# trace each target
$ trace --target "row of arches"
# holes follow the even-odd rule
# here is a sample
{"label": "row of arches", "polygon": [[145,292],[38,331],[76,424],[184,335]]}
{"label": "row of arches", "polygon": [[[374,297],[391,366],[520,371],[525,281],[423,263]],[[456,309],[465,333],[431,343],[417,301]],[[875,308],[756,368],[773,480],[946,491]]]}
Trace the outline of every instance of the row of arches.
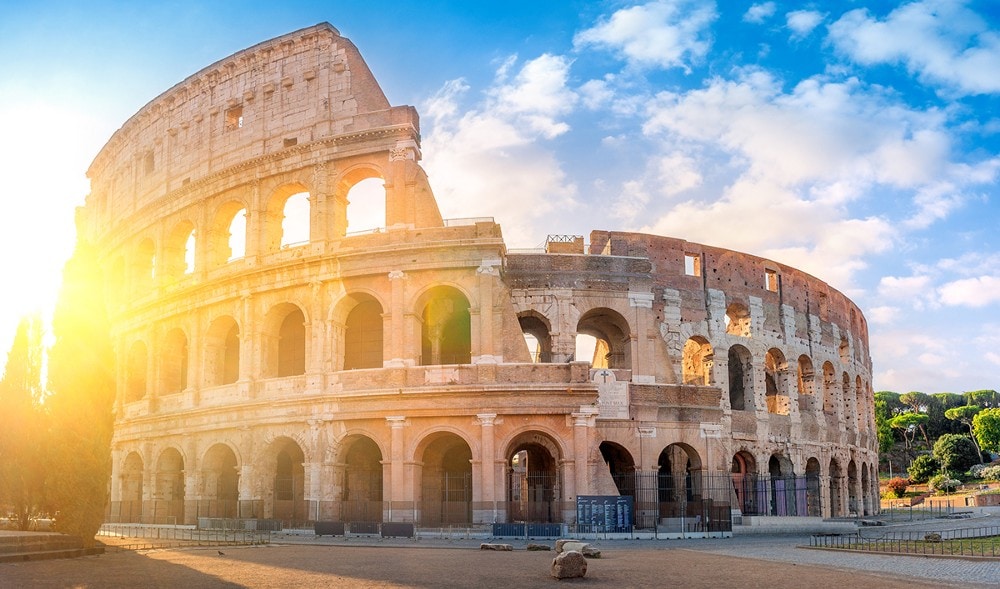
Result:
{"label": "row of arches", "polygon": [[[137,339],[128,345],[124,377],[125,403],[140,400],[152,391],[158,394],[178,393],[191,386],[220,386],[234,383],[243,378],[287,377],[306,374],[310,338],[308,320],[301,306],[288,302],[275,305],[264,315],[261,332],[256,342],[247,338],[236,319],[228,315],[215,318],[205,331],[203,344],[194,356],[201,361],[201,382],[191,382],[192,356],[188,334],[182,327],[171,328],[156,342],[152,354],[145,340]],[[471,320],[469,300],[463,292],[452,286],[439,285],[428,289],[416,301],[420,323],[420,361],[421,365],[466,364],[471,362]],[[344,298],[343,307],[333,320],[335,370],[382,368],[385,357],[386,314],[380,301],[370,294],[357,293]],[[258,373],[250,374],[246,367],[256,350]]]}
{"label": "row of arches", "polygon": [[[236,196],[226,201],[207,214],[195,210],[175,221],[160,235],[143,238],[112,263],[109,278],[110,292],[144,292],[157,283],[169,283],[201,270],[212,270],[248,256],[258,256],[308,244],[319,233],[314,226],[323,222],[315,207],[315,200],[306,185],[301,183],[289,183],[278,187],[262,200],[259,211],[253,209],[252,198]],[[345,219],[334,219],[334,234],[341,237],[348,233],[375,230],[385,226],[386,198],[384,183],[377,169],[361,168],[346,176],[340,188]],[[202,221],[203,213],[209,221]]]}
{"label": "row of arches", "polygon": [[[853,380],[845,370],[838,376],[832,361],[825,361],[819,374],[815,370],[811,358],[804,354],[798,357],[795,364],[794,381],[788,361],[780,348],[771,348],[764,354],[763,369],[764,402],[769,413],[787,415],[791,413],[793,398],[798,412],[822,412],[833,414],[840,408],[845,416],[867,416],[872,410],[872,390],[859,374]],[[727,368],[729,405],[734,410],[755,410],[755,364],[751,351],[738,343],[728,349],[726,358]],[[701,335],[688,338],[683,348],[682,377],[684,383],[701,386],[715,386],[717,377],[714,367],[715,361],[715,348]],[[869,419],[863,419],[860,425],[866,429],[870,428]]]}
{"label": "row of arches", "polygon": [[[128,452],[117,466],[114,513],[124,520],[191,521],[199,517],[270,518],[298,522],[320,519],[358,522],[409,519],[426,526],[470,523],[479,520],[545,522],[560,522],[572,518],[573,506],[566,492],[565,452],[560,441],[541,431],[528,431],[515,436],[504,445],[499,493],[491,514],[475,514],[484,508],[481,465],[491,464],[475,454],[477,446],[460,433],[448,431],[429,432],[407,456],[390,461],[391,451],[377,438],[360,432],[347,435],[332,448],[318,450],[324,457],[311,456],[297,439],[284,436],[273,439],[255,456],[247,457],[229,442],[212,443],[199,457],[187,458],[178,446],[168,446],[146,459],[139,450]],[[710,472],[697,450],[685,443],[671,443],[659,449],[654,471],[643,471],[626,447],[603,440],[592,455],[604,462],[588,493],[632,496],[639,528],[686,520],[700,524],[717,510],[752,515],[835,517],[872,514],[877,508],[877,479],[872,464],[833,457],[823,464],[815,455],[805,461],[804,472],[795,473],[792,460],[778,452],[759,458],[744,448],[733,455],[730,472]],[[409,480],[392,480],[396,460],[410,466]],[[404,514],[392,515],[393,506]],[[613,486],[602,485],[605,476]]]}

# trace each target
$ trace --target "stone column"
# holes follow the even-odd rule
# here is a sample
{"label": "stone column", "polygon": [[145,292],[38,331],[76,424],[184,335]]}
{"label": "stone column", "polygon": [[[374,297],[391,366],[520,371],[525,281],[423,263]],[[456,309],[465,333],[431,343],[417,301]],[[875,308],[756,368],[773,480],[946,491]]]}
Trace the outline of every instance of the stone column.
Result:
{"label": "stone column", "polygon": [[[574,419],[573,462],[574,475],[571,479],[567,477],[565,492],[562,497],[565,506],[564,521],[575,521],[575,503],[577,496],[590,493],[589,468],[589,455],[598,409],[594,407],[581,407],[579,411],[571,414]],[[572,502],[572,507],[567,502]]]}
{"label": "stone column", "polygon": [[387,416],[386,420],[391,430],[390,463],[390,474],[388,485],[384,485],[389,493],[384,493],[389,504],[389,521],[400,521],[392,514],[393,506],[413,497],[406,497],[405,490],[407,486],[404,480],[405,476],[404,451],[404,436],[405,416]]}
{"label": "stone column", "polygon": [[503,497],[502,492],[498,492],[496,485],[495,434],[494,424],[498,414],[492,413],[479,413],[477,418],[481,427],[481,454],[480,458],[481,470],[481,477],[479,487],[480,494],[479,501],[481,508],[480,513],[473,513],[473,521],[478,523],[483,522],[497,522],[497,505],[498,497]]}
{"label": "stone column", "polygon": [[500,355],[495,348],[493,325],[494,319],[494,285],[499,276],[498,268],[502,262],[498,259],[484,259],[477,270],[479,278],[479,299],[478,303],[479,313],[478,328],[472,331],[478,331],[478,337],[473,338],[472,363],[490,363],[502,361],[502,346]]}
{"label": "stone column", "polygon": [[402,367],[407,365],[407,360],[413,357],[408,355],[405,347],[406,343],[407,321],[408,315],[405,308],[405,288],[406,274],[400,270],[392,270],[388,275],[391,287],[390,307],[383,323],[383,341],[388,343],[388,354],[383,353],[383,357],[390,356],[384,362],[386,367]]}
{"label": "stone column", "polygon": [[655,383],[656,369],[654,365],[653,343],[650,337],[650,320],[649,315],[651,311],[654,298],[653,292],[633,292],[629,291],[628,296],[629,304],[635,311],[634,334],[632,350],[632,360],[630,368],[632,369],[632,382],[647,384]]}

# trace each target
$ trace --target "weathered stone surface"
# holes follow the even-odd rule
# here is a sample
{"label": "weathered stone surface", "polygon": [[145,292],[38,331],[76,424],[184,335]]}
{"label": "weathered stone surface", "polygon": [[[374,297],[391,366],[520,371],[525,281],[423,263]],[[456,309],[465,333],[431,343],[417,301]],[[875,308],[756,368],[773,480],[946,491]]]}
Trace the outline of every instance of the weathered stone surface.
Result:
{"label": "weathered stone surface", "polygon": [[533,543],[529,543],[526,547],[526,551],[550,551],[552,550],[551,546]]}
{"label": "weathered stone surface", "polygon": [[587,559],[601,558],[601,551],[597,548],[590,544],[585,544],[581,550],[581,552]]}
{"label": "weathered stone surface", "polygon": [[930,542],[937,543],[942,542],[942,537],[940,533],[933,532],[925,534],[924,539],[926,542]]}
{"label": "weathered stone surface", "polygon": [[512,551],[514,547],[510,544],[492,543],[482,543],[480,547],[481,550],[504,551]]}
{"label": "weathered stone surface", "polygon": [[[444,221],[422,167],[419,118],[413,106],[391,106],[354,44],[326,22],[252,46],[195,73],[147,104],[116,131],[88,169],[92,189],[78,217],[80,236],[100,249],[111,325],[119,355],[111,496],[113,513],[167,513],[179,523],[194,523],[202,501],[257,506],[258,517],[282,519],[281,504],[317,504],[335,514],[339,503],[361,497],[412,503],[444,491],[430,472],[466,477],[481,506],[510,498],[514,478],[499,475],[525,447],[546,478],[564,481],[552,505],[571,502],[567,488],[582,496],[617,493],[608,464],[595,458],[602,441],[617,440],[617,468],[663,453],[675,483],[689,493],[732,489],[702,489],[704,473],[741,477],[768,472],[769,459],[779,457],[781,475],[802,474],[841,482],[832,502],[806,498],[827,516],[846,515],[849,499],[867,508],[878,504],[868,324],[856,304],[818,278],[771,260],[675,238],[594,230],[588,249],[582,236],[547,240],[547,253],[508,251],[499,225],[489,218]],[[356,234],[348,219],[360,204],[351,188],[374,177],[384,186],[384,215],[377,230]],[[598,365],[575,355],[577,334],[598,335],[606,353]],[[304,233],[289,243],[291,208],[292,200],[305,207]],[[643,439],[621,433],[619,419],[645,423]],[[469,504],[473,523],[493,522],[496,512]],[[276,480],[296,481],[277,502]],[[525,335],[539,343],[533,359]],[[735,457],[742,470],[729,473]]]}
{"label": "weathered stone surface", "polygon": [[572,550],[559,553],[553,560],[550,572],[551,576],[560,579],[584,577],[587,571],[588,564],[583,554],[577,551]]}

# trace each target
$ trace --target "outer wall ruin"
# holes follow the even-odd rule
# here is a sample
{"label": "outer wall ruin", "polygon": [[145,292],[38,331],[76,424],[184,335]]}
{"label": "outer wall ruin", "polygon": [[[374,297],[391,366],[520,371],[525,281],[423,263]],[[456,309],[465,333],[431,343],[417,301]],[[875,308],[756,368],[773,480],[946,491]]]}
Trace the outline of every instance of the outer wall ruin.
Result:
{"label": "outer wall ruin", "polygon": [[[119,362],[110,520],[191,523],[205,517],[273,518],[287,521],[406,522],[435,526],[524,521],[574,524],[577,495],[631,495],[638,527],[706,529],[717,516],[849,516],[877,511],[877,453],[866,320],[856,305],[822,281],[783,264],[719,248],[653,235],[596,231],[588,238],[551,236],[544,251],[507,251],[498,225],[491,218],[443,220],[421,166],[419,119],[413,107],[391,107],[354,45],[325,22],[257,45],[209,66],[152,100],[116,132],[88,169],[93,188],[80,217],[80,230],[103,251],[109,307]],[[350,189],[369,177],[385,181],[385,223],[377,230],[350,233]],[[292,241],[291,202],[305,207],[304,234]],[[594,357],[576,357],[581,334],[595,345]]]}

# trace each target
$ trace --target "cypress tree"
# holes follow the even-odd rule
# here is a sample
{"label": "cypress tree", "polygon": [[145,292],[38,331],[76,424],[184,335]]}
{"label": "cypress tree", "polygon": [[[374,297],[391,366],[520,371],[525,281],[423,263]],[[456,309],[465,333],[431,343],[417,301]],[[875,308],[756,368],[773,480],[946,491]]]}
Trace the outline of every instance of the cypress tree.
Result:
{"label": "cypress tree", "polygon": [[49,352],[48,377],[49,396],[47,400],[51,437],[47,492],[51,508],[56,512],[56,530],[79,536],[90,545],[103,520],[107,504],[111,469],[111,441],[113,432],[115,387],[115,366],[103,290],[103,280],[93,248],[79,238],[75,250],[65,267],[63,280],[52,321],[54,343]]}
{"label": "cypress tree", "polygon": [[43,497],[42,493],[45,471],[42,453],[45,447],[45,425],[41,415],[41,376],[42,352],[40,320],[36,317],[24,317],[19,323],[0,385],[0,412],[5,422],[0,429],[0,506],[6,506],[13,516],[15,525],[21,530],[27,530],[40,514]]}

